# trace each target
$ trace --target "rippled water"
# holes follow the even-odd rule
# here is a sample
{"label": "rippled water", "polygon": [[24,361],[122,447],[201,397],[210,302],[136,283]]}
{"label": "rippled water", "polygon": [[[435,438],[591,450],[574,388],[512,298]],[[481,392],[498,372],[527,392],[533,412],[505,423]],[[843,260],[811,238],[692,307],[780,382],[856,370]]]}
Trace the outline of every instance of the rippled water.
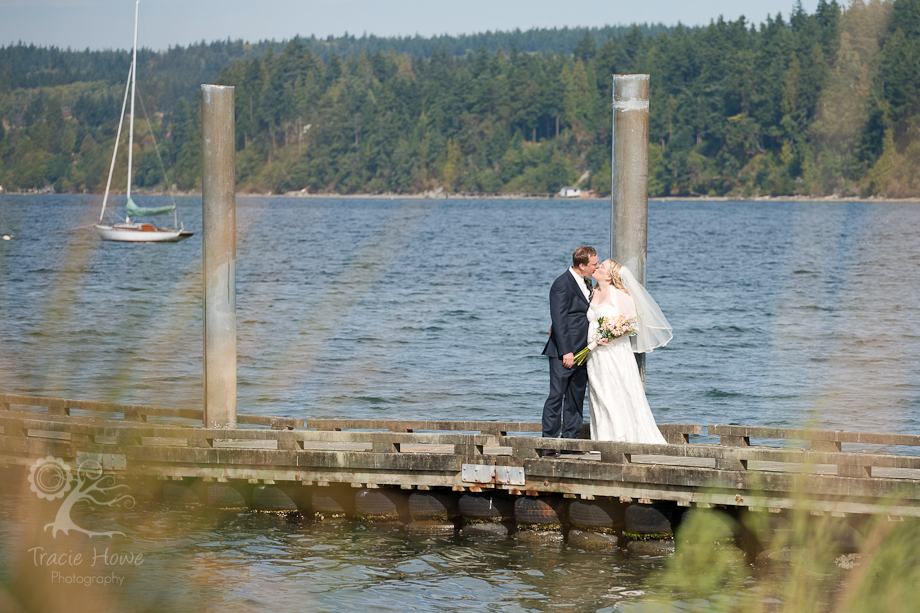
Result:
{"label": "rippled water", "polygon": [[[604,257],[609,249],[609,203],[601,201],[414,200],[239,198],[237,288],[240,412],[305,417],[411,418],[537,420],[547,388],[546,362],[540,354],[548,328],[548,286],[566,267],[574,246],[593,243]],[[713,202],[651,202],[649,217],[648,287],[676,329],[673,343],[648,357],[649,398],[659,422],[798,425],[807,417],[834,427],[917,432],[920,405],[917,342],[920,337],[920,206],[911,204]],[[0,384],[9,391],[196,408],[202,404],[201,235],[177,244],[130,245],[99,241],[90,230],[65,231],[94,221],[99,209],[97,196],[0,196],[0,232],[14,235],[0,244]],[[180,205],[186,226],[200,231],[200,199],[182,198]]]}
{"label": "rippled water", "polygon": [[[609,202],[602,201],[239,198],[238,207],[237,297],[240,413],[314,417],[538,420],[547,388],[546,361],[540,355],[549,326],[547,290],[580,243],[594,244],[604,257],[609,251]],[[920,433],[920,371],[916,349],[920,334],[920,205],[871,203],[652,202],[649,213],[648,287],[674,326],[674,341],[648,358],[648,396],[658,422],[782,426],[806,425],[875,431]],[[179,199],[185,226],[199,232],[186,242],[168,245],[131,245],[101,242],[85,227],[99,214],[97,196],[0,196],[0,233],[14,236],[0,243],[0,388],[9,392],[196,408],[201,406],[202,347],[200,198]],[[213,540],[215,555],[247,569],[248,577],[221,597],[243,594],[278,610],[297,610],[301,592],[330,609],[362,610],[377,604],[395,609],[440,607],[446,594],[460,594],[466,608],[490,610],[545,610],[570,601],[600,609],[611,579],[596,570],[616,568],[627,590],[640,589],[648,571],[643,562],[613,554],[534,550],[499,543],[483,546],[454,541],[412,541],[401,535],[370,530],[324,529],[245,515],[199,530],[186,559],[198,559]],[[598,585],[582,591],[567,592],[571,576]]]}

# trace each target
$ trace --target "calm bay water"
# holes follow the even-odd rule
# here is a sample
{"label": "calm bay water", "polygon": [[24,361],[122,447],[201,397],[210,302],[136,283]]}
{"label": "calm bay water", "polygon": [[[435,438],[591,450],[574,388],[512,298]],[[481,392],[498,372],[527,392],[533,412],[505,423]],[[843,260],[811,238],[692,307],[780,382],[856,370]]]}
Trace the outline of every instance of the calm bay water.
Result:
{"label": "calm bay water", "polygon": [[[546,362],[541,353],[549,324],[547,298],[550,282],[568,266],[573,248],[593,243],[604,258],[609,252],[609,201],[562,201],[239,198],[238,207],[237,293],[240,412],[298,417],[411,418],[538,421],[547,386]],[[823,427],[920,434],[920,303],[920,205],[870,203],[652,202],[649,213],[648,287],[674,326],[674,341],[648,357],[648,395],[658,422]],[[0,243],[0,389],[9,392],[193,408],[201,407],[202,336],[200,198],[178,199],[185,227],[199,232],[192,239],[173,245],[130,245],[100,242],[87,226],[98,216],[98,196],[0,196],[0,233],[14,236]],[[311,592],[316,610],[363,610],[382,603],[394,610],[474,609],[511,611],[599,609],[627,599],[620,592],[640,589],[659,560],[458,541],[413,541],[398,533],[293,525],[279,519],[243,515],[190,529],[186,561],[209,550],[247,570],[222,597],[247,599],[283,611],[300,609],[297,593]],[[140,198],[139,205],[155,205],[166,199]]]}

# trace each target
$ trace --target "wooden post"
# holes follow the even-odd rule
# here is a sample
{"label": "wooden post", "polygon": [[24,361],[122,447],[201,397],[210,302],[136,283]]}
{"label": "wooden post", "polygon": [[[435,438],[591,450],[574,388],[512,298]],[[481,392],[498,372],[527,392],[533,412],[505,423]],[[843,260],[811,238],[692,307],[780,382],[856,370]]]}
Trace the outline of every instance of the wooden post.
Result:
{"label": "wooden post", "polygon": [[203,84],[201,102],[203,167],[202,172],[204,311],[204,404],[203,425],[207,428],[235,428],[237,423],[235,276],[235,148],[234,87]]}
{"label": "wooden post", "polygon": [[[613,258],[632,271],[637,280],[644,285],[646,281],[648,194],[649,74],[613,75],[613,90],[611,206],[611,253]],[[645,354],[636,354],[641,378],[645,383]]]}

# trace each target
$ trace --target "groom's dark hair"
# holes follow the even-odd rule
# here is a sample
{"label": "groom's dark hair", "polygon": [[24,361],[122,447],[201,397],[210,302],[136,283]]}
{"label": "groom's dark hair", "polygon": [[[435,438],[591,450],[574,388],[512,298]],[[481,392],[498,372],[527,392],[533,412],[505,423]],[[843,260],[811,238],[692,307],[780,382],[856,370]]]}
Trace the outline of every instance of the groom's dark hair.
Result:
{"label": "groom's dark hair", "polygon": [[593,247],[584,245],[574,251],[572,258],[573,260],[573,266],[577,268],[580,265],[588,265],[591,256],[596,256],[597,252]]}

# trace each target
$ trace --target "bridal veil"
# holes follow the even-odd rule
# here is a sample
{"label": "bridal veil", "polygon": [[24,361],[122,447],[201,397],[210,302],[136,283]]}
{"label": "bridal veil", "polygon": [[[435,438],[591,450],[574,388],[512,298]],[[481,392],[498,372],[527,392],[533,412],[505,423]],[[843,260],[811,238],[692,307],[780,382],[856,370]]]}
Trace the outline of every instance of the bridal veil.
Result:
{"label": "bridal veil", "polygon": [[673,337],[672,328],[655,301],[638,281],[627,267],[621,266],[619,273],[620,277],[627,291],[634,301],[638,318],[636,335],[631,338],[634,353],[650,353],[656,348],[665,346]]}

